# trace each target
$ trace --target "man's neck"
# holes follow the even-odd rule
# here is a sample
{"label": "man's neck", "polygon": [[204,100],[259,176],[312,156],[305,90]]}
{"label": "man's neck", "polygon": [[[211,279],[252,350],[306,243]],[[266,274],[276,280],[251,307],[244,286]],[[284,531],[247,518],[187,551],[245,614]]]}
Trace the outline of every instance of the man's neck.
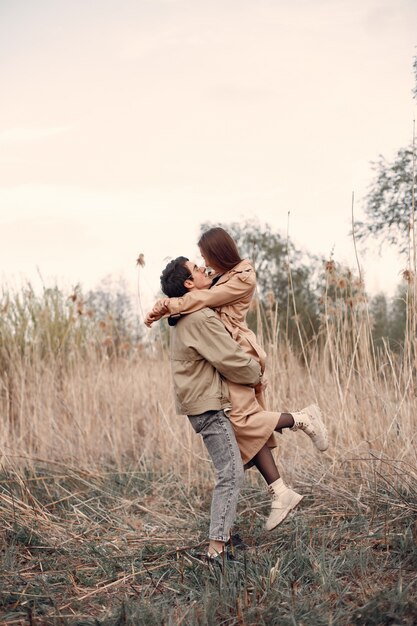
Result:
{"label": "man's neck", "polygon": [[220,275],[214,276],[216,277],[212,280],[211,287],[215,286],[218,281],[223,275],[224,274],[218,274]]}

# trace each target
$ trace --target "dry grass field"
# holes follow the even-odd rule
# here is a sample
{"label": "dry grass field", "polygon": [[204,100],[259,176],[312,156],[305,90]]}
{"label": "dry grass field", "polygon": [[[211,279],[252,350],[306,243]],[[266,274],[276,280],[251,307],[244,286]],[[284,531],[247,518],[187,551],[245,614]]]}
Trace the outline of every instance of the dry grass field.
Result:
{"label": "dry grass field", "polygon": [[268,354],[268,400],[272,409],[287,411],[317,401],[323,409],[331,439],[329,450],[320,455],[302,433],[283,432],[275,454],[284,478],[306,496],[298,509],[280,526],[268,534],[262,527],[269,506],[264,484],[254,469],[248,470],[235,528],[248,544],[248,550],[235,550],[238,563],[213,571],[192,556],[206,538],[213,473],[200,439],[191,431],[186,418],[174,415],[167,347],[156,330],[153,341],[135,345],[113,333],[111,319],[99,320],[77,298],[67,299],[56,289],[37,296],[30,289],[20,294],[2,294],[0,328],[0,457],[0,623],[7,625],[68,624],[106,626],[123,625],[318,625],[411,626],[417,622],[417,405],[415,300],[410,286],[408,331],[403,349],[395,353],[386,348],[374,349],[370,332],[371,324],[364,301],[324,303],[322,330],[298,352],[289,345],[269,310],[269,330],[262,331]]}

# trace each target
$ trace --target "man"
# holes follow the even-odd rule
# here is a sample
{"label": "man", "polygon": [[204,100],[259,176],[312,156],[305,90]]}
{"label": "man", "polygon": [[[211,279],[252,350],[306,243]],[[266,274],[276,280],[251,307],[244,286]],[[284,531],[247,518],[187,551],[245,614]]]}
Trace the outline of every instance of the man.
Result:
{"label": "man", "polygon": [[[208,559],[216,559],[223,553],[235,517],[238,498],[244,475],[243,464],[232,426],[225,413],[231,407],[226,379],[240,384],[255,386],[261,382],[261,368],[231,337],[213,310],[206,308],[180,318],[177,324],[171,328],[171,364],[177,413],[187,415],[194,430],[202,436],[217,473],[217,480],[213,492],[211,507]],[[161,276],[161,288],[168,297],[181,296],[189,290],[209,288],[212,282],[203,269],[196,266],[185,257],[178,257],[167,265]]]}

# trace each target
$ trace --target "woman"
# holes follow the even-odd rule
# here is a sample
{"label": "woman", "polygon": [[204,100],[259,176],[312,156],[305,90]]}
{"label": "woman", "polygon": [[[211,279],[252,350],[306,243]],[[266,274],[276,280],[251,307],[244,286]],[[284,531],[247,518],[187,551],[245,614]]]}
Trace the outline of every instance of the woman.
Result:
{"label": "woman", "polygon": [[[191,313],[205,307],[214,308],[218,313],[224,325],[231,335],[251,357],[259,362],[263,371],[265,367],[266,354],[258,343],[255,335],[247,326],[246,317],[256,286],[255,272],[249,260],[241,258],[234,240],[224,229],[218,227],[207,230],[201,237],[198,243],[201,254],[206,264],[214,270],[215,276],[210,289],[194,290],[179,298],[166,298],[159,300],[145,319],[145,323],[149,326],[165,314],[176,316]],[[232,409],[229,415],[241,453],[243,463],[256,466],[266,481],[273,499],[271,513],[266,523],[266,528],[270,530],[282,522],[286,515],[301,501],[302,496],[285,486],[280,476],[270,449],[276,446],[275,432],[287,427],[294,431],[300,429],[310,436],[313,442],[319,450],[324,451],[328,448],[327,431],[321,419],[320,409],[314,404],[299,412],[290,414],[266,411],[262,385],[255,389],[228,381]]]}

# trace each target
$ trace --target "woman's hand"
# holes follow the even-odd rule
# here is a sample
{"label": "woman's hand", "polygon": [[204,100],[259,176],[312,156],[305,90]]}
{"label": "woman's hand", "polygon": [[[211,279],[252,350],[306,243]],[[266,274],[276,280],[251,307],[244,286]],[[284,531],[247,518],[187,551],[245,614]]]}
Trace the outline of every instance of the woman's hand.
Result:
{"label": "woman's hand", "polygon": [[169,313],[168,304],[170,299],[166,298],[161,299],[157,300],[152,309],[146,316],[144,322],[147,327],[151,327],[152,323],[162,318],[165,314]]}

